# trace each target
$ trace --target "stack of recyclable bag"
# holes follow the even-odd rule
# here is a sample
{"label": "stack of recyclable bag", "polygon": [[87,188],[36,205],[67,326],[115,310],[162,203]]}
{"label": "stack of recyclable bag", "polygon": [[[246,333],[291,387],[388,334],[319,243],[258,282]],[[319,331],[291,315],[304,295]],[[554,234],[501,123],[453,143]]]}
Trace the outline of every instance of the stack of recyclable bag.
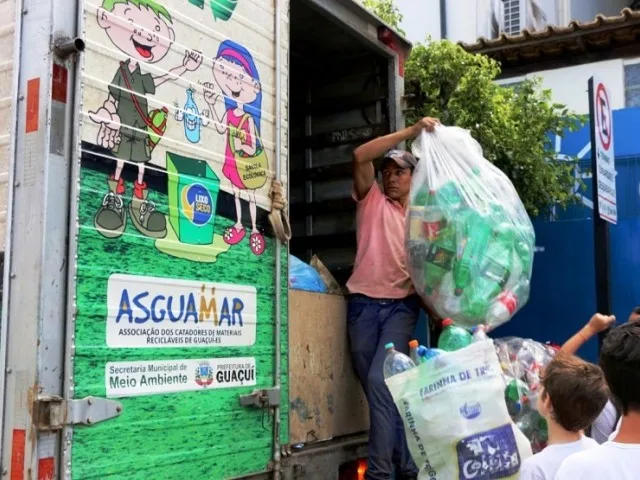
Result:
{"label": "stack of recyclable bag", "polygon": [[545,427],[535,415],[535,395],[539,381],[539,371],[551,356],[541,355],[538,346],[548,352],[544,346],[530,340],[510,339],[494,343],[485,333],[508,321],[528,301],[535,237],[531,222],[512,184],[504,174],[484,158],[480,146],[467,131],[459,128],[438,126],[433,133],[423,132],[413,145],[413,153],[420,160],[413,176],[407,225],[407,249],[411,275],[417,291],[432,310],[446,321],[436,350],[421,348],[416,367],[392,372],[387,365],[397,353],[390,352],[385,363],[386,381],[404,422],[409,449],[420,470],[419,479],[450,480],[517,478],[522,461],[532,454],[531,440],[535,434],[542,438]]}

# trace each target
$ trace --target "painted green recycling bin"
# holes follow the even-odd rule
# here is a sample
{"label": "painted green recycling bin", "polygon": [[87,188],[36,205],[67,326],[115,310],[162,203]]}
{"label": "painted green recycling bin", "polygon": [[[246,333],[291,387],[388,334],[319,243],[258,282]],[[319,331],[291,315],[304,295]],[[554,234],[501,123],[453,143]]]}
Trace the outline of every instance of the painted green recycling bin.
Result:
{"label": "painted green recycling bin", "polygon": [[208,245],[213,242],[216,208],[219,191],[220,180],[206,161],[189,158],[167,151],[168,196],[169,212],[169,222],[181,243],[196,245]]}

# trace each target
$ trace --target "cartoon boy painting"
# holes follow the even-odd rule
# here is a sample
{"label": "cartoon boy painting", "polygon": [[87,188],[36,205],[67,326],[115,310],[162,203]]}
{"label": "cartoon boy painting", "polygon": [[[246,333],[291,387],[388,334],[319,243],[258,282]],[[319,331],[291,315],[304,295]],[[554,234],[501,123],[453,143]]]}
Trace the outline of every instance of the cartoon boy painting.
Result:
{"label": "cartoon boy painting", "polygon": [[126,61],[121,62],[108,89],[110,94],[100,109],[89,113],[90,118],[100,125],[97,141],[100,146],[110,149],[117,159],[116,171],[108,180],[109,189],[94,220],[97,229],[104,237],[117,238],[124,232],[126,225],[126,213],[122,197],[126,190],[121,174],[126,161],[138,165],[138,176],[134,184],[133,197],[128,209],[132,221],[137,230],[148,237],[163,238],[167,232],[165,216],[155,210],[155,204],[147,199],[148,193],[144,177],[145,166],[151,159],[151,143],[149,139],[149,130],[159,133],[149,113],[146,95],[154,95],[157,87],[190,71],[198,69],[202,62],[202,56],[196,52],[186,51],[181,65],[162,75],[154,75],[141,72],[141,64],[158,63],[167,55],[175,38],[171,16],[166,8],[152,0],[103,0],[102,6],[97,11],[97,21],[115,47],[129,57]]}
{"label": "cartoon boy painting", "polygon": [[[204,97],[217,119],[215,125],[218,132],[225,135],[225,157],[222,173],[229,180],[234,194],[237,218],[236,224],[225,231],[223,240],[230,245],[237,245],[247,236],[242,222],[241,193],[245,194],[248,201],[252,225],[252,229],[249,239],[249,245],[253,254],[260,255],[265,251],[265,238],[258,230],[256,223],[257,210],[256,191],[267,183],[268,162],[260,134],[262,89],[257,68],[250,52],[244,47],[228,39],[220,44],[213,66],[213,77],[222,94],[215,93],[213,84],[209,82],[204,84]],[[215,106],[220,98],[224,98],[224,112],[217,112]]]}

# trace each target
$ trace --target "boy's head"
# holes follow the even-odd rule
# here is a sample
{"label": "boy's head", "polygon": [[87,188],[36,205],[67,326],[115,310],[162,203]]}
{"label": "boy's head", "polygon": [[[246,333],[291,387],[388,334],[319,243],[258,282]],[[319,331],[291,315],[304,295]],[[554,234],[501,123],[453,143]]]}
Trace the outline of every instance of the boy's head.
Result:
{"label": "boy's head", "polygon": [[112,43],[120,50],[135,60],[150,63],[156,63],[166,56],[175,38],[171,17],[167,9],[153,0],[103,0],[102,6],[97,11],[97,21],[99,26],[104,29]]}
{"label": "boy's head", "polygon": [[640,306],[638,306],[634,308],[629,317],[628,320],[629,323],[636,322],[638,322],[640,319]]}
{"label": "boy's head", "polygon": [[611,330],[604,340],[600,355],[600,364],[603,371],[613,399],[617,406],[621,410],[623,415],[628,415],[631,410],[640,414],[640,322],[630,322]]}
{"label": "boy's head", "polygon": [[589,426],[601,412],[608,400],[609,396],[603,373],[600,367],[582,360],[574,356],[559,352],[551,361],[544,370],[542,378],[542,390],[538,408],[542,416],[557,423],[564,429],[571,432],[579,432]]}

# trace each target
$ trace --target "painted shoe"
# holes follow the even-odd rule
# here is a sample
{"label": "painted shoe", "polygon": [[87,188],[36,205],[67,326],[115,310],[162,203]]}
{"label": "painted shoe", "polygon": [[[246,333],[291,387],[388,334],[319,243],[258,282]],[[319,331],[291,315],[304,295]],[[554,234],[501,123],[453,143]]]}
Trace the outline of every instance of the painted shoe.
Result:
{"label": "painted shoe", "polygon": [[241,242],[244,238],[246,234],[246,230],[242,227],[239,229],[234,226],[233,227],[227,228],[224,233],[223,238],[225,242],[229,245],[235,245]]}
{"label": "painted shoe", "polygon": [[265,248],[265,240],[263,235],[259,233],[252,233],[249,240],[250,242],[250,246],[251,250],[255,255],[259,256],[264,252]]}

